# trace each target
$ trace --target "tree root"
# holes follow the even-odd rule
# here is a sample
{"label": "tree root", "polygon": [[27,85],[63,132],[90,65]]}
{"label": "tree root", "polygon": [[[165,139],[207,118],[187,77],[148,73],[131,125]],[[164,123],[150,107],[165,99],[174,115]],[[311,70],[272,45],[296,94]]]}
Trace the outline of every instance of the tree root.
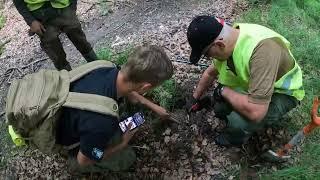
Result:
{"label": "tree root", "polygon": [[3,83],[6,82],[9,84],[11,84],[12,79],[15,73],[16,72],[20,73],[18,75],[19,78],[24,76],[27,74],[23,72],[23,70],[29,68],[31,65],[32,69],[32,73],[34,70],[34,66],[35,64],[40,62],[43,61],[48,60],[48,58],[43,58],[38,60],[37,60],[30,63],[21,67],[11,67],[6,70],[1,76],[1,78],[5,78],[1,81],[0,85],[1,87]]}

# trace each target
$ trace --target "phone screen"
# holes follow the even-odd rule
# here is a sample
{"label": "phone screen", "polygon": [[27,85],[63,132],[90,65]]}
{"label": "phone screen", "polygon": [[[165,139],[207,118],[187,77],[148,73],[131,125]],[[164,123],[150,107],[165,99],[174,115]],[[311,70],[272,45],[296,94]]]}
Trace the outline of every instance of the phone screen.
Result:
{"label": "phone screen", "polygon": [[129,124],[132,123],[130,130],[134,129],[134,128],[138,127],[144,123],[145,121],[144,117],[142,113],[138,112],[139,113],[136,113],[132,116],[127,118],[123,121],[120,122],[119,125],[122,131],[123,132],[127,131]]}

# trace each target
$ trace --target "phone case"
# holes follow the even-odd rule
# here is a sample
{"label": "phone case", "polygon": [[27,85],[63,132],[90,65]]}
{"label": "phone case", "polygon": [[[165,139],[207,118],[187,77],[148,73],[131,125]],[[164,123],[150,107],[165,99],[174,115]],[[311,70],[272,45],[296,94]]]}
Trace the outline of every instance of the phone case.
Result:
{"label": "phone case", "polygon": [[132,123],[130,130],[134,129],[142,125],[145,121],[144,117],[142,113],[138,112],[139,113],[135,113],[133,116],[129,117],[123,121],[120,122],[119,125],[122,131],[123,132],[127,131],[129,124]]}

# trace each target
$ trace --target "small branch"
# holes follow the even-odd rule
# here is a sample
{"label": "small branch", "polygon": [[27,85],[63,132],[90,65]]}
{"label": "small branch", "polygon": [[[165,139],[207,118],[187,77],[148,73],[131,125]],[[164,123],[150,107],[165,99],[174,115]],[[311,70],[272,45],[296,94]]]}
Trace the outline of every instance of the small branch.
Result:
{"label": "small branch", "polygon": [[25,65],[20,69],[24,69],[30,66],[31,65],[35,64],[42,61],[48,60],[50,58],[42,58],[44,59],[40,59],[32,62],[26,65]]}
{"label": "small branch", "polygon": [[91,6],[84,12],[80,14],[82,15],[86,14],[94,8],[94,6],[98,4],[99,3],[95,3],[91,4]]}
{"label": "small branch", "polygon": [[12,71],[7,79],[7,81],[10,85],[11,83],[11,79],[14,73],[14,71]]}
{"label": "small branch", "polygon": [[82,3],[90,4],[94,4],[92,2],[88,2],[88,1],[81,0]]}
{"label": "small branch", "polygon": [[[44,59],[40,59],[32,62],[28,64],[21,67],[11,67],[6,70],[1,76],[1,78],[5,78],[1,81],[0,85],[1,87],[3,83],[7,81],[10,85],[11,81],[11,80],[16,70],[19,74],[19,77],[21,77],[25,75],[25,72],[24,74],[23,69],[25,69],[31,66],[32,68],[32,72],[34,68],[34,66],[35,64],[42,61],[48,60],[50,58],[42,58]],[[6,79],[5,79],[8,75],[9,77]]]}
{"label": "small branch", "polygon": [[20,68],[16,67],[15,70],[17,70],[21,75],[25,75],[24,74]]}
{"label": "small branch", "polygon": [[120,28],[124,26],[126,23],[122,23],[122,24],[113,29],[112,31],[116,31]]}
{"label": "small branch", "polygon": [[9,39],[5,41],[2,43],[1,41],[0,45],[0,49],[1,48],[11,41],[11,39]]}
{"label": "small branch", "polygon": [[133,148],[142,149],[149,150],[149,148],[145,146],[130,146]]}
{"label": "small branch", "polygon": [[168,113],[170,114],[169,120],[170,120],[178,124],[182,123],[181,122],[179,119],[179,117],[178,117],[172,113]]}

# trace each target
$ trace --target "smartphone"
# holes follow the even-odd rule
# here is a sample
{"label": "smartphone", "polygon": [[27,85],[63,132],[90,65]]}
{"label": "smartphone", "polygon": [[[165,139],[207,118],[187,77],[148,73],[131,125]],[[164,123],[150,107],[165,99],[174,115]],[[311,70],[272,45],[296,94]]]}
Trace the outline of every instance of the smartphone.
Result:
{"label": "smartphone", "polygon": [[143,114],[140,112],[135,113],[133,116],[127,118],[123,121],[120,122],[119,125],[122,131],[123,132],[127,131],[129,124],[132,123],[130,130],[134,129],[142,125],[145,121]]}

